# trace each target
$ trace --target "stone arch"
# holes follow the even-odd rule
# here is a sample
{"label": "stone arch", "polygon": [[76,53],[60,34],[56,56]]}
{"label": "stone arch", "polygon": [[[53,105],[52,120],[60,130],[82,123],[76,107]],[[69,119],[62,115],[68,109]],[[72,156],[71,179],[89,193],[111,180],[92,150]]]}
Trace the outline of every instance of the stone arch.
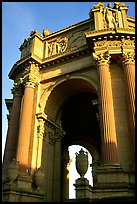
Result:
{"label": "stone arch", "polygon": [[[66,75],[66,78],[64,79],[60,79],[57,81],[51,86],[44,92],[42,97],[41,98],[41,103],[40,101],[41,107],[41,108],[45,114],[49,117],[55,122],[56,121],[57,123],[57,116],[59,107],[71,96],[77,93],[79,93],[86,90],[86,91],[90,92],[97,93],[97,84],[95,80],[88,78],[84,76],[77,76],[79,75],[74,76]],[[54,113],[50,113],[49,115],[49,109],[54,109]],[[56,106],[56,108],[52,108],[54,106],[53,101],[55,102]],[[61,100],[58,100],[59,97],[61,97]],[[46,101],[44,100],[46,97]],[[56,112],[55,110],[56,109]]]}
{"label": "stone arch", "polygon": [[[92,80],[83,76],[75,76],[70,77],[68,74],[65,79],[61,79],[55,83],[48,90],[49,92],[46,96],[46,92],[42,97],[43,103],[43,110],[47,117],[47,121],[45,124],[47,125],[48,121],[53,122],[53,126],[59,127],[60,125],[64,128],[62,124],[62,117],[63,111],[65,107],[69,107],[69,100],[75,100],[78,96],[80,100],[83,98],[83,103],[85,100],[85,103],[91,99],[98,99],[97,88],[95,81],[92,82]],[[63,186],[59,189],[63,189],[60,191],[64,191],[66,185],[69,185],[65,183],[66,167],[68,159],[68,147],[72,144],[76,144],[83,145],[89,151],[93,158],[94,163],[98,164],[100,156],[101,146],[99,122],[94,114],[91,120],[91,124],[94,120],[96,121],[93,125],[93,129],[88,130],[86,134],[82,133],[82,134],[79,138],[75,136],[71,142],[68,140],[72,137],[68,132],[64,130],[66,133],[64,138],[62,139],[61,144],[57,143],[56,142],[47,147],[43,143],[43,161],[47,150],[48,152],[48,148],[52,150],[48,153],[51,158],[53,158],[51,166],[53,170],[53,178],[51,178],[53,181],[53,189],[56,189],[56,184],[55,186],[56,181],[59,177],[56,174],[57,171],[59,172],[59,168],[56,172],[55,172],[54,168],[58,168],[56,166],[57,162],[61,163],[60,171],[62,171],[61,176],[62,174],[61,185],[59,179],[57,184]],[[51,173],[51,167],[49,167],[50,171],[46,168],[45,171],[49,172],[46,179],[49,179]],[[96,177],[94,173],[93,184],[96,180]],[[90,100],[92,109],[94,109],[94,106]],[[56,198],[59,194],[55,193],[54,195]],[[54,130],[50,130],[54,135]],[[44,104],[44,95],[46,99]],[[63,196],[68,193],[62,193]],[[92,126],[92,125],[88,124],[88,126]],[[47,190],[48,194],[50,190]],[[47,164],[45,162],[44,166]],[[86,101],[85,99],[84,97],[86,97]],[[77,111],[76,113],[75,115],[77,115]],[[47,188],[49,189],[49,185]],[[92,172],[91,175],[92,177]]]}

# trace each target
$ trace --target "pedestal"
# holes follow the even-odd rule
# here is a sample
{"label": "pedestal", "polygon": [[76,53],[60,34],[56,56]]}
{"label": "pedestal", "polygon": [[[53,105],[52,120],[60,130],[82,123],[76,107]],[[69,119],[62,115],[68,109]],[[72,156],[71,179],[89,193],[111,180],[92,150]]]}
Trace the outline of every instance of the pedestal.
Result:
{"label": "pedestal", "polygon": [[84,177],[82,178],[83,177],[79,178],[76,180],[76,184],[73,185],[77,188],[75,189],[76,191],[76,199],[79,199],[92,198],[92,189],[90,185],[89,186],[89,181],[85,178]]}

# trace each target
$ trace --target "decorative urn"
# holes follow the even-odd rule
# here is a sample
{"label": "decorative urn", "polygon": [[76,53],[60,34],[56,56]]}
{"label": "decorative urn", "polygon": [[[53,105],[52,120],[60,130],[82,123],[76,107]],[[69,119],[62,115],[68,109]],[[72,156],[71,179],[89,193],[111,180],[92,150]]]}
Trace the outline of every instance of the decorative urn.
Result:
{"label": "decorative urn", "polygon": [[36,170],[34,174],[34,181],[36,185],[38,188],[39,189],[43,188],[42,187],[42,186],[44,179],[44,173],[41,167],[37,169]]}
{"label": "decorative urn", "polygon": [[86,173],[88,169],[88,152],[85,152],[81,147],[81,151],[80,149],[79,153],[80,154],[76,153],[76,167],[77,171],[82,178],[84,178],[84,176]]}
{"label": "decorative urn", "polygon": [[17,162],[14,158],[10,164],[9,162],[8,173],[8,177],[12,183],[13,182],[15,182],[13,181],[17,178],[19,171],[19,162]]}

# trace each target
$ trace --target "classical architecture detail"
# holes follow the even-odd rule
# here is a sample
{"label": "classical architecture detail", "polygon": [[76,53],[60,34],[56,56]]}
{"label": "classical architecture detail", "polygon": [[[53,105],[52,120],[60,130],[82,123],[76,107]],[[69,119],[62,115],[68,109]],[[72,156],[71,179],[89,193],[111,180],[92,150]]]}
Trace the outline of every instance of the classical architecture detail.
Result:
{"label": "classical architecture detail", "polygon": [[23,43],[20,47],[21,48],[19,48],[22,54],[21,53],[21,58],[23,58],[30,54],[31,52],[32,47],[32,43],[31,38],[26,38],[28,39],[25,39]]}
{"label": "classical architecture detail", "polygon": [[55,131],[55,133],[57,140],[61,142],[65,135],[65,130],[64,132],[61,126],[60,128]]}
{"label": "classical architecture detail", "polygon": [[[6,105],[9,112],[8,119],[8,127],[2,169],[3,184],[2,186],[3,202],[88,202],[123,201],[121,202],[135,201],[135,18],[127,16],[128,6],[121,2],[108,3],[106,8],[103,2],[99,2],[90,9],[89,18],[83,21],[53,33],[46,28],[41,35],[37,30],[32,31],[29,36],[20,47],[21,56],[19,60],[14,64],[9,73],[9,79],[13,80],[13,87],[12,89],[13,99],[5,99]],[[88,164],[88,159],[86,154],[81,150],[75,165],[81,177],[75,180],[74,184],[76,193],[76,199],[69,199],[69,180],[71,175],[69,173],[70,163],[69,146],[74,145],[84,146],[92,156],[91,173],[90,177],[93,179],[93,186],[89,185],[88,179],[84,176],[87,170]]]}
{"label": "classical architecture detail", "polygon": [[37,190],[40,191],[42,190],[43,185],[44,173],[42,168],[41,167],[37,169],[36,169],[34,173],[33,180],[34,178],[34,182],[37,187]]}
{"label": "classical architecture detail", "polygon": [[56,40],[56,42],[53,41],[53,42],[48,43],[48,56],[50,56],[64,52],[67,48],[68,43],[68,39],[69,38],[66,37],[62,38],[60,40],[60,38]]}
{"label": "classical architecture detail", "polygon": [[14,95],[20,95],[18,96],[22,95],[22,88],[20,84],[18,83],[14,83],[14,87],[11,89],[11,93]]}
{"label": "classical architecture detail", "polygon": [[103,64],[108,65],[109,65],[110,59],[110,57],[109,52],[102,53],[102,52],[96,55],[95,53],[92,53],[93,57],[94,58],[97,65],[98,66]]}
{"label": "classical architecture detail", "polygon": [[114,110],[113,103],[112,90],[111,83],[111,79],[109,69],[110,56],[108,52],[104,53],[101,53],[97,55],[94,53],[93,52],[93,56],[96,61],[98,68],[99,86],[99,90],[100,112],[100,116],[103,129],[102,130],[102,143],[103,141],[102,148],[103,152],[102,153],[104,158],[104,163],[118,163],[117,148],[116,132],[115,127]]}
{"label": "classical architecture detail", "polygon": [[[127,27],[127,22],[125,18],[124,20],[125,15],[125,11],[123,11],[128,9],[128,8],[124,3],[114,2],[114,6],[112,9],[112,4],[110,3],[108,3],[108,5],[105,9],[104,7],[104,3],[100,2],[96,5],[94,5],[93,10],[92,8],[89,14],[92,19],[93,15],[93,12],[101,11],[100,12],[99,16],[101,21],[102,21],[102,27],[101,25],[102,30],[104,28],[115,28],[119,27],[122,28]],[[95,22],[98,23],[100,22]]]}
{"label": "classical architecture detail", "polygon": [[[123,61],[124,66],[125,65],[130,64],[135,64],[135,52],[131,51],[133,52],[128,51],[130,52],[123,52],[122,55],[123,59],[122,57]],[[132,43],[128,44],[130,46],[133,44],[130,44]]]}
{"label": "classical architecture detail", "polygon": [[8,172],[8,178],[9,178],[11,183],[13,183],[17,177],[19,173],[19,162],[17,162],[14,158],[10,164],[9,163]]}
{"label": "classical architecture detail", "polygon": [[51,144],[55,144],[55,143],[57,139],[56,135],[52,132],[48,132],[50,131],[46,132],[46,136],[47,135],[49,139],[49,143]]}

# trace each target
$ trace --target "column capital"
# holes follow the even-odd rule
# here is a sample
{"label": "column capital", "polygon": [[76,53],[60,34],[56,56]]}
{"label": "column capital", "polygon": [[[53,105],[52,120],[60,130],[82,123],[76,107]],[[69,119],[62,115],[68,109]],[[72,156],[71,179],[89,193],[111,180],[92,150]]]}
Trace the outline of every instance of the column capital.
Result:
{"label": "column capital", "polygon": [[42,119],[38,119],[39,124],[37,128],[37,137],[39,137],[43,139],[44,139],[44,131],[45,133],[44,122],[46,122]]}
{"label": "column capital", "polygon": [[61,127],[55,131],[56,139],[57,141],[61,142],[65,135],[65,132]]}
{"label": "column capital", "polygon": [[57,139],[55,134],[53,133],[55,132],[47,131],[46,130],[46,135],[47,135],[49,139],[49,143],[53,145],[54,143],[55,145],[56,139]]}
{"label": "column capital", "polygon": [[130,52],[126,51],[128,52],[124,51],[122,54],[122,61],[123,65],[131,64],[135,64],[135,52],[133,51],[128,51]]}
{"label": "column capital", "polygon": [[11,93],[15,96],[21,96],[22,94],[22,88],[20,84],[18,83],[14,83],[14,87],[11,89]]}
{"label": "column capital", "polygon": [[22,84],[26,87],[36,88],[34,87],[39,84],[39,80],[38,77],[33,74],[28,74],[28,75],[22,78]]}
{"label": "column capital", "polygon": [[104,65],[110,66],[109,65],[111,56],[110,55],[108,51],[103,53],[102,52],[100,53],[92,53],[93,59],[94,59],[97,66]]}

